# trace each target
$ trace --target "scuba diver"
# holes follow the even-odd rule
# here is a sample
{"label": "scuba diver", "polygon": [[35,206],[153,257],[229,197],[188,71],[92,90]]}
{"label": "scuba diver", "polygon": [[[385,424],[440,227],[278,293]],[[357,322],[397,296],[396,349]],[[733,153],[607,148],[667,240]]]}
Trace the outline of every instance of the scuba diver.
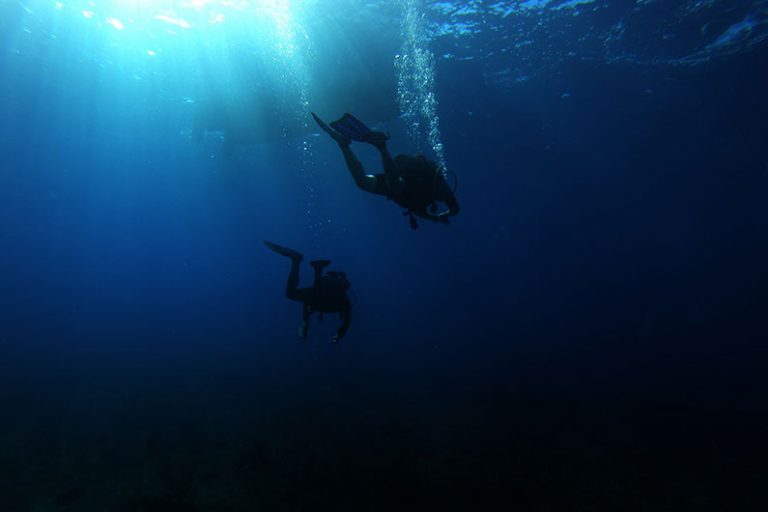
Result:
{"label": "scuba diver", "polygon": [[351,301],[347,295],[350,285],[344,272],[330,271],[323,274],[323,269],[330,264],[330,260],[317,260],[309,262],[315,271],[313,287],[307,288],[298,288],[299,276],[299,266],[303,259],[303,255],[297,251],[267,241],[263,243],[270,249],[279,254],[290,258],[292,264],[286,287],[286,297],[291,300],[303,302],[303,321],[298,330],[298,336],[303,339],[307,339],[309,317],[314,312],[319,312],[321,322],[324,313],[338,313],[342,323],[330,341],[335,344],[345,335],[349,327],[351,319]]}
{"label": "scuba diver", "polygon": [[[322,121],[316,114],[312,113],[315,122],[339,144],[347,166],[358,187],[363,190],[374,194],[386,196],[405,209],[412,229],[419,228],[415,216],[436,222],[449,223],[449,217],[459,214],[459,204],[446,180],[446,173],[442,167],[422,155],[411,156],[399,154],[393,159],[386,145],[389,135],[378,131],[373,131],[349,113],[329,125]],[[384,172],[374,175],[366,174],[360,161],[349,147],[352,140],[372,144],[379,152],[381,156]],[[447,210],[437,213],[438,201],[447,205]]]}

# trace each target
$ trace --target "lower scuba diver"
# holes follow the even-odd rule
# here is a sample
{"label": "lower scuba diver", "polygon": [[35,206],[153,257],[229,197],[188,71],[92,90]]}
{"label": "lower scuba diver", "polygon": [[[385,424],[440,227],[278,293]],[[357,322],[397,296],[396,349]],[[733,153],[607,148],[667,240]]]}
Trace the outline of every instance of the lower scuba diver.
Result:
{"label": "lower scuba diver", "polygon": [[[326,124],[316,114],[312,113],[315,122],[339,144],[348,169],[359,188],[367,192],[385,196],[404,208],[413,229],[418,228],[417,217],[448,224],[450,216],[458,215],[460,208],[453,191],[446,181],[446,173],[438,164],[421,155],[414,156],[399,154],[393,159],[386,145],[389,136],[382,132],[372,130],[348,112],[339,120]],[[382,159],[383,173],[367,175],[358,157],[350,150],[351,140],[370,144],[378,150]],[[438,213],[438,202],[444,203],[448,209]]]}
{"label": "lower scuba diver", "polygon": [[331,342],[336,343],[342,339],[348,330],[351,320],[351,307],[352,303],[348,295],[350,284],[344,272],[334,271],[323,273],[324,268],[331,264],[331,260],[314,260],[309,263],[315,269],[313,287],[299,288],[299,268],[304,256],[299,252],[264,240],[265,245],[274,252],[291,259],[291,268],[286,287],[286,298],[303,303],[302,323],[298,330],[298,336],[303,339],[307,338],[310,316],[315,312],[319,313],[320,321],[325,313],[338,313],[341,323],[336,334],[332,337]]}

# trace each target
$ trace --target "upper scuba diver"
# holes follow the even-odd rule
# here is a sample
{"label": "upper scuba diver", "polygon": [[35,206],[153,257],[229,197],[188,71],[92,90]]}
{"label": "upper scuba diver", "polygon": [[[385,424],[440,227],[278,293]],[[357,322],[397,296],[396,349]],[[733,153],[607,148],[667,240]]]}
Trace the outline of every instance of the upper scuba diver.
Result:
{"label": "upper scuba diver", "polygon": [[[399,154],[393,159],[386,145],[389,135],[378,131],[373,131],[349,113],[329,125],[322,121],[316,114],[312,113],[315,122],[339,144],[347,166],[358,187],[363,190],[374,194],[386,196],[405,209],[404,215],[409,216],[410,225],[415,230],[418,226],[415,216],[446,224],[449,224],[449,217],[459,214],[459,204],[445,177],[445,172],[436,162],[429,160],[422,155],[411,156]],[[351,140],[372,144],[380,153],[384,172],[374,175],[366,174],[359,160],[350,148]],[[447,210],[437,213],[437,202],[442,202],[447,206]]]}
{"label": "upper scuba diver", "polygon": [[335,344],[345,335],[349,327],[351,319],[351,302],[347,294],[350,284],[344,272],[332,271],[323,273],[323,269],[330,264],[330,260],[317,260],[309,262],[315,271],[313,286],[308,288],[298,288],[299,276],[299,266],[303,259],[303,255],[297,251],[267,241],[263,243],[270,249],[279,254],[290,258],[292,264],[286,287],[286,297],[291,300],[303,302],[303,321],[298,330],[298,336],[303,339],[307,338],[309,317],[314,312],[318,312],[322,321],[323,313],[338,313],[342,323],[330,341]]}

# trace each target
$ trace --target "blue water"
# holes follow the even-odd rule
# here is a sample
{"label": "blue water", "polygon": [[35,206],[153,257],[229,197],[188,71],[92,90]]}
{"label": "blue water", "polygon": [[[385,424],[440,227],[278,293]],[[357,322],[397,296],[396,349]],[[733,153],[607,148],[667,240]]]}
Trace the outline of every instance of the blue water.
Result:
{"label": "blue water", "polygon": [[[360,1],[345,0],[197,1],[7,0],[0,13],[0,511],[499,510],[567,511],[764,510],[766,402],[765,352],[768,279],[768,127],[768,1]],[[456,174],[462,212],[447,226],[424,221],[413,231],[395,203],[357,189],[335,144],[312,123],[310,109],[330,121],[348,110],[389,135],[392,153],[425,153]],[[348,275],[356,296],[350,331],[340,344],[330,344],[337,318],[313,319],[308,341],[296,338],[302,306],[283,297],[289,261],[264,248],[266,239],[304,252],[302,286],[311,284],[309,259],[326,258]],[[352,144],[368,170],[381,171],[375,151],[366,145]]]}

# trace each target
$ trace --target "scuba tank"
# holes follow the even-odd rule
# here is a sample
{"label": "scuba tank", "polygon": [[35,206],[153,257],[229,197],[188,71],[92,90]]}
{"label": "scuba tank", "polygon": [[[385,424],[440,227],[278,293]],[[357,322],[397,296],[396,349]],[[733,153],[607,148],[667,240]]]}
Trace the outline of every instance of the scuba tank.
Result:
{"label": "scuba tank", "polygon": [[[388,197],[405,209],[403,215],[409,217],[409,224],[412,229],[418,229],[418,223],[413,212],[428,210],[434,215],[438,210],[437,199],[440,180],[444,180],[447,174],[445,170],[435,162],[428,159],[422,155],[410,156],[401,154],[394,159],[401,179],[404,183],[403,192],[392,195]],[[455,191],[457,183],[453,186]]]}
{"label": "scuba tank", "polygon": [[315,297],[316,297],[313,309],[321,314],[325,312],[335,312],[339,310],[347,298],[347,292],[350,287],[350,283],[345,273],[338,271],[330,271],[321,276],[318,288]]}

